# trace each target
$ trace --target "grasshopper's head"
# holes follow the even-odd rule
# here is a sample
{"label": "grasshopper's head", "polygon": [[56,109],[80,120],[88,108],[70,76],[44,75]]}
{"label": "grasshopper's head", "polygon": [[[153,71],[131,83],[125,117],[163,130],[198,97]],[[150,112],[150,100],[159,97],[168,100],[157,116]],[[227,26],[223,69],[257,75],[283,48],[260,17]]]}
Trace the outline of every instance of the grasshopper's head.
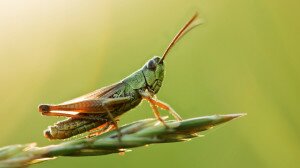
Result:
{"label": "grasshopper's head", "polygon": [[144,78],[145,78],[146,86],[149,90],[155,94],[158,92],[162,84],[162,82],[164,78],[164,65],[163,61],[159,61],[162,59],[160,57],[156,56],[151,59],[143,66],[142,71]]}

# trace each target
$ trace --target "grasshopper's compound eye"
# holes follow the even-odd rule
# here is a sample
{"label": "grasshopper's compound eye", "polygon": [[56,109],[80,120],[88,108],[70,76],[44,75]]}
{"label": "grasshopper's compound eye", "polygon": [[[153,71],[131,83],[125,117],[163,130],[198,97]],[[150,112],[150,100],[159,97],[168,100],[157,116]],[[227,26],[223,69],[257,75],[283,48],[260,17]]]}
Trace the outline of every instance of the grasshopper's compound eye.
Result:
{"label": "grasshopper's compound eye", "polygon": [[156,64],[154,60],[150,60],[147,65],[147,68],[150,70],[155,71],[156,67]]}

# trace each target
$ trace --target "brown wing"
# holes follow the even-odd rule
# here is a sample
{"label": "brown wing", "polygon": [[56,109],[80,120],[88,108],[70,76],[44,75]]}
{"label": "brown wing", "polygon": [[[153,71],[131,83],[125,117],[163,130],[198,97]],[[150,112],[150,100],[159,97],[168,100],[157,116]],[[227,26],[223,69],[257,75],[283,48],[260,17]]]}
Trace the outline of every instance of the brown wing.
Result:
{"label": "brown wing", "polygon": [[[68,112],[87,113],[100,113],[111,112],[127,103],[131,100],[131,96],[126,96],[128,97],[110,98],[90,99],[83,100],[81,101],[64,104],[54,105],[44,105],[42,106],[47,106],[47,112],[54,113],[64,113]],[[45,110],[44,113],[45,115]]]}
{"label": "brown wing", "polygon": [[120,82],[118,83],[117,83],[101,88],[87,94],[70,100],[62,103],[60,105],[68,104],[72,103],[79,102],[90,99],[94,99],[105,98],[109,97],[115,93],[123,84]]}
{"label": "brown wing", "polygon": [[123,83],[117,83],[112,85],[102,88],[90,93],[80,97],[71,100],[57,105],[51,105],[43,104],[39,106],[39,111],[44,115],[63,116],[64,114],[68,114],[69,112],[86,113],[104,113],[108,111],[113,111],[117,108],[125,104],[131,100],[131,97],[126,97],[110,98],[110,97],[121,89],[122,89]]}

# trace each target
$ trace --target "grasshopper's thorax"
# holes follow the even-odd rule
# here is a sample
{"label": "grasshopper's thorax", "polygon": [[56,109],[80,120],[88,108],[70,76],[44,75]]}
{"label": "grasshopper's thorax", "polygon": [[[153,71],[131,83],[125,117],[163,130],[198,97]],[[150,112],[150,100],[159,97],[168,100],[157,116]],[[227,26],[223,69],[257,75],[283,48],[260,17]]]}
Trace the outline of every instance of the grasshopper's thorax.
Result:
{"label": "grasshopper's thorax", "polygon": [[157,56],[154,57],[148,61],[146,63],[143,67],[122,81],[130,85],[133,89],[147,89],[154,94],[156,94],[159,90],[162,84],[162,82],[164,78],[164,64],[163,62],[159,62],[161,58]]}

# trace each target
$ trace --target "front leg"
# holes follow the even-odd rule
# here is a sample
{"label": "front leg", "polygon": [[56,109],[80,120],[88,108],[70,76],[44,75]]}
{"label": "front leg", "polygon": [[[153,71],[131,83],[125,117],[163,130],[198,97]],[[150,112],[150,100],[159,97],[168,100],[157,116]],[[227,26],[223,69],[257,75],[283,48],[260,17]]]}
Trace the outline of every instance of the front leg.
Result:
{"label": "front leg", "polygon": [[177,121],[182,121],[182,120],[181,116],[177,113],[176,112],[171,106],[159,100],[156,100],[152,98],[155,104],[156,105],[161,108],[168,111]]}
{"label": "front leg", "polygon": [[177,121],[181,121],[183,119],[175,112],[176,111],[167,104],[161,101],[154,99],[152,94],[148,91],[139,90],[139,92],[143,99],[147,100],[150,103],[153,110],[154,114],[158,120],[162,122],[165,126],[165,123],[161,117],[160,118],[159,112],[157,108],[157,106],[163,109],[168,111]]}

